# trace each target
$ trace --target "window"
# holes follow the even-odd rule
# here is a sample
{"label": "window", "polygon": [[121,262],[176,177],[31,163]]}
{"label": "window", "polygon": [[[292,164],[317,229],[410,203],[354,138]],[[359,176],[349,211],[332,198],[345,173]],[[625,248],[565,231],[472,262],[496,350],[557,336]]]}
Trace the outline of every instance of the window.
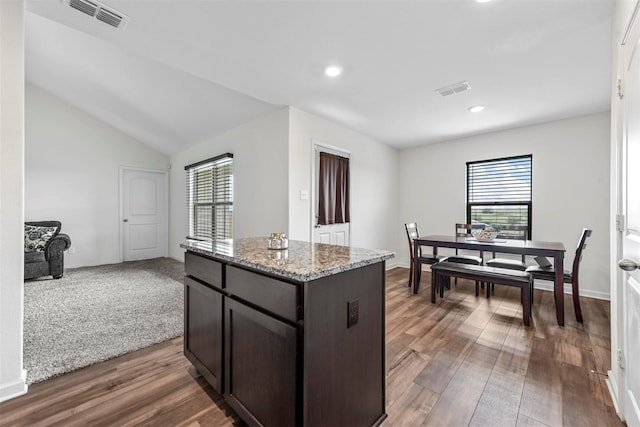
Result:
{"label": "window", "polygon": [[232,172],[233,154],[227,153],[222,155],[193,164],[185,167],[186,173],[186,183],[187,205],[188,239],[211,241],[218,240],[231,239],[233,235],[233,176]]}
{"label": "window", "polygon": [[532,155],[521,156],[481,161],[467,162],[467,223],[482,223],[493,226],[508,225],[528,225],[529,239],[531,239],[531,227],[532,161]]}

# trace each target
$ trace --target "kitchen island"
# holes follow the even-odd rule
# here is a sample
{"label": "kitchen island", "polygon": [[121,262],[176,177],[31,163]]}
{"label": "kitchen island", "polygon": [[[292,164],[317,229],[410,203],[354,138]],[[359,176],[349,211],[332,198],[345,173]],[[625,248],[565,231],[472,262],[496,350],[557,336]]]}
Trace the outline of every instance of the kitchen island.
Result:
{"label": "kitchen island", "polygon": [[184,353],[197,370],[249,425],[282,426],[367,426],[380,424],[385,418],[385,370],[384,323],[385,261],[394,256],[392,252],[290,241],[288,249],[269,250],[266,237],[238,239],[214,243],[190,241],[180,246],[185,248],[185,314]]}

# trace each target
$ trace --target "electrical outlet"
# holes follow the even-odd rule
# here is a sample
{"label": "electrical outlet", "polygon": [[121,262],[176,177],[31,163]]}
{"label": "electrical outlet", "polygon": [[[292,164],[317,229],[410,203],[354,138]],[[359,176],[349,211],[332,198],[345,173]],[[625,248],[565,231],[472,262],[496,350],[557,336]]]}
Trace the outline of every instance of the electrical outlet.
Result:
{"label": "electrical outlet", "polygon": [[75,254],[76,250],[75,246],[70,246],[68,250],[68,254]]}
{"label": "electrical outlet", "polygon": [[357,324],[358,323],[359,309],[359,300],[355,299],[357,300],[349,301],[348,304],[348,321],[347,328],[349,328]]}

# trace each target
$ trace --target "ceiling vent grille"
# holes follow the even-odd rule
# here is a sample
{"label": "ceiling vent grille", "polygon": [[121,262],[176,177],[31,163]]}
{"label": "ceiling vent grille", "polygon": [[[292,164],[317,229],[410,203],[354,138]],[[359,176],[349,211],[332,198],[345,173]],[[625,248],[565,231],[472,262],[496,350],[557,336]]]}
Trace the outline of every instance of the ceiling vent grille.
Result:
{"label": "ceiling vent grille", "polygon": [[69,6],[86,14],[94,17],[98,9],[98,5],[94,4],[94,3],[87,0],[69,0]]}
{"label": "ceiling vent grille", "polygon": [[125,15],[110,8],[96,1],[88,0],[65,0],[63,1],[71,7],[115,28],[122,28],[128,19]]}
{"label": "ceiling vent grille", "polygon": [[118,28],[122,22],[123,17],[119,15],[109,11],[103,8],[101,8],[96,15],[97,19],[114,27]]}
{"label": "ceiling vent grille", "polygon": [[470,85],[466,80],[461,82],[455,83],[435,90],[435,92],[442,96],[446,96],[472,89]]}

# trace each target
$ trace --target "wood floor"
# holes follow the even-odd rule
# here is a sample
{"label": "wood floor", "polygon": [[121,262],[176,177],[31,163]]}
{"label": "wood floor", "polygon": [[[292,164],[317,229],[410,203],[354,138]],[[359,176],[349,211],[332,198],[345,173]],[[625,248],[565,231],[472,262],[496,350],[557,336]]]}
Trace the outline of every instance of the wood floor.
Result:
{"label": "wood floor", "polygon": [[[435,305],[430,303],[429,274],[424,274],[420,293],[413,296],[407,287],[408,269],[397,268],[387,272],[386,330],[387,396],[387,418],[382,427],[431,425],[444,426],[622,426],[611,403],[604,376],[610,366],[609,305],[607,301],[582,298],[584,324],[576,324],[570,297],[566,298],[566,327],[556,326],[553,298],[551,292],[535,291],[532,327],[523,327],[518,289],[497,286],[493,298],[476,297],[473,283],[462,280]],[[189,364],[182,355],[182,337],[31,386],[28,394],[0,404],[0,426],[221,426],[244,425],[202,378],[194,379],[189,373]]]}

